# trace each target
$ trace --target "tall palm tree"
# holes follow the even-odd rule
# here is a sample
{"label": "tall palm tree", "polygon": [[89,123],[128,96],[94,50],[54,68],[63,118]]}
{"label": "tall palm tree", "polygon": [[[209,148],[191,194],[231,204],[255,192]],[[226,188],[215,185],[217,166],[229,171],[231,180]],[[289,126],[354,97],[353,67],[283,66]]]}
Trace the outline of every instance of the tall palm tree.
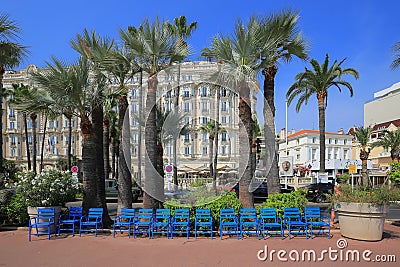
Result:
{"label": "tall palm tree", "polygon": [[296,75],[295,81],[288,90],[286,95],[289,106],[296,97],[299,97],[296,105],[296,110],[298,113],[303,103],[307,104],[311,96],[316,95],[318,103],[320,142],[320,173],[325,173],[325,151],[326,147],[325,140],[325,112],[328,100],[328,89],[335,86],[341,93],[341,86],[346,87],[350,92],[350,96],[353,97],[353,90],[352,86],[349,82],[342,79],[342,76],[347,75],[351,75],[356,79],[358,79],[359,75],[355,69],[351,68],[342,69],[342,63],[346,60],[344,59],[339,62],[336,59],[330,67],[329,65],[329,57],[327,53],[325,59],[322,65],[315,59],[311,60],[312,70],[305,68],[305,71]]}
{"label": "tall palm tree", "polygon": [[[19,38],[20,28],[17,26],[16,21],[12,20],[8,15],[4,14],[0,14],[0,118],[3,118],[3,99],[5,96],[5,90],[3,87],[3,77],[6,69],[15,67],[19,65],[24,57],[28,54],[27,47],[20,45],[17,41]],[[0,173],[3,169],[3,134],[0,139]],[[0,133],[3,133],[3,126],[0,122]]]}
{"label": "tall palm tree", "polygon": [[393,52],[395,57],[390,66],[393,70],[398,68],[400,65],[400,42],[396,42],[392,47]]}
{"label": "tall palm tree", "polygon": [[209,155],[209,165],[210,177],[214,177],[215,168],[214,167],[215,164],[214,159],[214,154],[215,156],[214,149],[215,139],[217,135],[225,131],[225,129],[221,127],[220,128],[220,123],[219,123],[214,120],[210,120],[212,121],[209,121],[205,124],[200,126],[200,130],[204,133],[208,133],[209,143],[209,147],[208,151]]}
{"label": "tall palm tree", "polygon": [[297,11],[283,10],[261,20],[261,25],[260,29],[264,36],[268,36],[275,40],[271,49],[261,49],[261,56],[263,60],[263,67],[262,74],[264,77],[263,89],[264,99],[264,107],[263,111],[264,117],[264,134],[267,151],[271,162],[271,168],[267,174],[268,192],[270,193],[279,192],[279,175],[277,159],[275,148],[276,148],[275,131],[275,106],[274,102],[275,88],[275,78],[278,71],[278,65],[281,63],[289,63],[294,56],[304,60],[308,57],[307,52],[307,45],[298,28],[298,24],[299,16]]}
{"label": "tall palm tree", "polygon": [[355,128],[355,136],[360,146],[360,158],[362,162],[362,167],[361,171],[362,183],[365,187],[370,185],[369,180],[367,168],[367,160],[368,160],[371,149],[368,145],[369,140],[372,132],[372,127],[367,127],[365,128],[362,126]]}
{"label": "tall palm tree", "polygon": [[[178,37],[178,43],[188,47],[186,41],[192,34],[196,30],[197,26],[197,22],[192,22],[189,24],[187,24],[187,20],[185,16],[178,17],[174,18],[174,24],[168,24],[169,29],[174,35]],[[181,73],[180,65],[183,58],[177,58],[178,62],[178,71],[177,86],[174,94],[175,96],[174,107],[177,113],[179,108],[180,84],[180,79]],[[177,169],[177,141],[175,138],[173,141],[173,180],[175,185],[178,186]]]}
{"label": "tall palm tree", "polygon": [[239,182],[240,200],[244,207],[254,207],[253,195],[249,191],[251,182],[254,171],[251,164],[252,129],[253,122],[252,118],[251,101],[250,97],[251,83],[256,76],[258,70],[262,67],[260,57],[260,40],[265,41],[265,49],[269,45],[264,36],[260,35],[260,25],[253,16],[249,21],[248,25],[244,25],[242,21],[238,20],[235,25],[234,34],[230,37],[220,35],[214,38],[211,47],[203,49],[202,56],[216,59],[222,63],[222,68],[215,74],[220,81],[228,81],[229,85],[224,87],[230,88],[238,92],[239,98],[239,116],[240,120],[239,127],[239,140],[240,144],[239,151],[240,158],[239,167],[244,172]]}
{"label": "tall palm tree", "polygon": [[158,162],[157,158],[158,150],[157,146],[156,115],[156,96],[158,85],[157,73],[162,70],[171,65],[174,59],[182,57],[186,54],[187,48],[179,44],[177,38],[170,31],[165,23],[163,23],[157,18],[154,22],[150,23],[147,18],[140,26],[141,31],[137,31],[137,38],[143,45],[139,46],[145,48],[143,55],[143,61],[140,67],[149,74],[147,95],[146,99],[145,112],[146,123],[145,132],[145,145],[147,152],[148,159],[145,164],[145,173],[143,205],[145,207],[156,208],[161,206],[160,200],[164,199],[163,186],[164,183],[162,175],[162,170],[157,170]]}
{"label": "tall palm tree", "polygon": [[394,131],[390,131],[386,130],[384,131],[385,135],[384,136],[379,138],[379,140],[373,143],[372,146],[373,148],[378,147],[383,147],[387,149],[390,148],[390,152],[392,161],[400,161],[400,128],[398,128],[398,129]]}

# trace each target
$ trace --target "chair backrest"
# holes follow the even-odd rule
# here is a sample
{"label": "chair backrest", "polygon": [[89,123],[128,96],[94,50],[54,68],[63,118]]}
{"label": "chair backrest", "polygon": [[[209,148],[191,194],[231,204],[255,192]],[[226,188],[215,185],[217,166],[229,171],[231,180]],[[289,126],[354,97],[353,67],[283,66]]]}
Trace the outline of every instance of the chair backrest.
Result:
{"label": "chair backrest", "polygon": [[292,222],[294,218],[295,219],[296,219],[300,221],[301,220],[301,216],[299,208],[284,208],[284,218],[290,218]]}
{"label": "chair backrest", "polygon": [[305,211],[305,217],[307,220],[320,219],[321,217],[320,207],[305,207],[304,213]]}
{"label": "chair backrest", "polygon": [[145,209],[141,208],[143,209],[139,209],[138,214],[138,219],[152,219],[153,217],[153,209]]}
{"label": "chair backrest", "polygon": [[89,208],[88,216],[89,220],[91,218],[102,218],[103,212],[103,208]]}
{"label": "chair backrest", "polygon": [[240,211],[240,216],[243,217],[256,217],[257,215],[256,209],[254,208],[241,208]]}
{"label": "chair backrest", "polygon": [[50,220],[54,221],[55,219],[55,209],[53,208],[38,208],[38,219],[41,220],[45,220],[49,221]]}
{"label": "chair backrest", "polygon": [[177,218],[190,218],[190,213],[189,209],[175,209],[174,213],[174,217]]}
{"label": "chair backrest", "polygon": [[83,207],[70,207],[69,210],[69,218],[78,218],[82,217],[83,209]]}
{"label": "chair backrest", "polygon": [[276,208],[261,208],[260,211],[260,215],[261,219],[273,222],[277,222],[277,215]]}
{"label": "chair backrest", "polygon": [[211,219],[211,214],[210,209],[196,209],[196,219]]}
{"label": "chair backrest", "polygon": [[236,217],[236,214],[234,209],[232,208],[228,208],[226,209],[220,209],[220,217],[232,217],[232,216]]}
{"label": "chair backrest", "polygon": [[156,219],[169,219],[171,214],[170,209],[156,209]]}
{"label": "chair backrest", "polygon": [[135,217],[135,209],[133,208],[121,208],[121,211],[120,216],[129,217]]}

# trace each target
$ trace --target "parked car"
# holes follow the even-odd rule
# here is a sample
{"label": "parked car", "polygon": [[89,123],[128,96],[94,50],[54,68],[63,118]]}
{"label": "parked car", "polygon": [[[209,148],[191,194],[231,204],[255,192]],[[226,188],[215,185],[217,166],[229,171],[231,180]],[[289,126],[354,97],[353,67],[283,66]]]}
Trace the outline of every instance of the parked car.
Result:
{"label": "parked car", "polygon": [[[106,199],[111,200],[119,199],[118,198],[118,185],[116,180],[110,179],[106,179],[105,181],[105,185]],[[137,201],[139,197],[142,193],[140,188],[136,186],[132,186],[132,196],[133,202]]]}
{"label": "parked car", "polygon": [[325,195],[328,194],[333,194],[333,184],[331,183],[316,183],[314,184],[310,184],[310,185],[306,187],[307,192],[306,196],[308,200],[319,203],[326,201],[327,196]]}
{"label": "parked car", "polygon": [[[253,192],[253,196],[255,201],[263,201],[268,198],[268,191],[267,182],[263,181]],[[286,189],[284,184],[280,184],[280,192],[283,193],[289,193],[295,191],[294,187],[288,185]],[[238,183],[232,188],[231,192],[235,192],[237,197],[239,197],[239,185]],[[255,183],[254,187],[258,186]]]}

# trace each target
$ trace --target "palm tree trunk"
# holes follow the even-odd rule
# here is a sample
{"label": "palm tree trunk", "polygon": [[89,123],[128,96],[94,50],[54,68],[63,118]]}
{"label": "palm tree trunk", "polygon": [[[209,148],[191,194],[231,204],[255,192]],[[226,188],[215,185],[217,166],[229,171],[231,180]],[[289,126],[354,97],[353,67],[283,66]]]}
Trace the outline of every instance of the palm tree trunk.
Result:
{"label": "palm tree trunk", "polygon": [[112,136],[112,133],[111,135],[111,172],[112,178],[116,178],[116,172],[115,174],[116,166],[116,146],[117,148],[115,137]]}
{"label": "palm tree trunk", "polygon": [[97,198],[97,206],[103,208],[103,222],[105,227],[111,226],[112,221],[109,215],[106,202],[105,187],[104,164],[104,157],[103,159],[104,154],[99,151],[103,151],[103,119],[104,115],[102,106],[96,103],[92,103],[92,123],[96,149],[96,160],[97,190],[96,194]]}
{"label": "palm tree trunk", "polygon": [[268,192],[269,194],[277,192],[280,192],[279,172],[276,149],[275,128],[275,116],[274,93],[274,80],[278,69],[275,65],[272,65],[262,71],[262,73],[264,76],[264,83],[263,87],[264,91],[264,107],[263,111],[264,119],[264,134],[266,149],[266,162],[270,162],[270,170],[267,166],[267,178]]}
{"label": "palm tree trunk", "polygon": [[23,119],[24,129],[25,141],[27,157],[28,170],[31,170],[31,160],[30,155],[29,142],[28,138],[27,121],[27,116],[25,112],[23,112]]}
{"label": "palm tree trunk", "polygon": [[37,113],[32,113],[30,116],[32,124],[32,145],[33,157],[32,161],[33,165],[33,171],[36,175],[37,169],[36,161],[37,159],[37,143],[36,126]]}
{"label": "palm tree trunk", "polygon": [[109,120],[107,115],[104,115],[103,122],[103,143],[104,171],[104,177],[105,179],[109,179],[110,169],[110,147]]}
{"label": "palm tree trunk", "polygon": [[98,207],[97,202],[97,184],[98,182],[96,169],[97,157],[96,155],[98,151],[96,151],[97,148],[93,132],[93,128],[92,124],[88,118],[85,116],[81,118],[80,124],[82,135],[82,162],[83,184],[83,196],[82,207],[86,215],[90,207]]}
{"label": "palm tree trunk", "polygon": [[[213,155],[214,153],[213,148],[214,142],[214,138],[212,137],[209,137],[209,165],[210,177],[213,177],[214,168],[213,167]],[[214,133],[209,133],[210,136]]]}
{"label": "palm tree trunk", "polygon": [[360,154],[360,158],[362,162],[361,175],[362,181],[361,181],[363,186],[367,186],[368,187],[370,186],[368,174],[367,165],[367,161],[369,156],[369,152],[363,149],[361,149]]}
{"label": "palm tree trunk", "polygon": [[40,165],[40,173],[44,168],[43,160],[44,154],[44,149],[46,133],[47,123],[47,117],[46,115],[43,129],[43,133],[41,147]]}
{"label": "palm tree trunk", "polygon": [[239,85],[240,86],[239,91],[240,100],[239,103],[239,144],[240,142],[239,151],[240,158],[239,161],[239,170],[243,171],[242,177],[240,178],[239,185],[239,200],[244,208],[250,208],[254,207],[254,203],[253,196],[251,192],[249,192],[249,187],[251,183],[252,175],[253,171],[251,162],[252,156],[251,145],[252,147],[252,135],[253,128],[251,112],[250,99],[250,90],[246,82],[242,81]]}
{"label": "palm tree trunk", "polygon": [[325,105],[324,103],[325,95],[323,94],[316,96],[318,97],[318,101],[319,121],[320,141],[320,168],[319,173],[324,173],[325,171],[325,152],[326,148],[325,139]]}
{"label": "palm tree trunk", "polygon": [[71,170],[72,165],[71,160],[72,138],[72,114],[70,114],[67,116],[68,122],[68,137],[67,154],[67,170]]}
{"label": "palm tree trunk", "polygon": [[145,126],[145,147],[146,145],[148,159],[145,163],[145,173],[143,203],[143,208],[159,208],[161,205],[160,200],[164,198],[163,187],[164,189],[164,180],[157,171],[157,142],[156,109],[156,94],[158,82],[157,78],[157,74],[153,73],[148,80],[148,89],[146,103],[146,112],[145,117],[147,118]]}
{"label": "palm tree trunk", "polygon": [[[120,139],[118,157],[119,157],[118,184],[118,209],[123,208],[131,208],[133,199],[132,196],[132,180],[128,165],[128,160],[130,163],[130,158],[125,158],[124,147],[125,143],[129,144],[129,134],[129,129],[122,129],[128,127],[129,123],[129,116],[126,111],[127,111],[128,105],[127,96],[125,95],[119,98],[118,101],[119,117],[118,126],[120,130]],[[127,132],[128,130],[128,139],[123,139]],[[127,121],[125,125],[123,121]]]}
{"label": "palm tree trunk", "polygon": [[[179,133],[173,140],[173,180],[174,184],[177,188],[178,185],[177,170],[177,140],[179,137]],[[178,82],[175,94],[175,101],[174,106],[175,110],[175,114],[178,114],[179,108],[180,85],[181,62],[179,60],[178,65]]]}
{"label": "palm tree trunk", "polygon": [[217,176],[217,172],[218,154],[219,136],[219,113],[220,93],[220,89],[219,85],[216,89],[216,94],[217,98],[216,102],[216,106],[215,111],[216,109],[215,128],[215,133],[214,144],[215,149],[213,167],[213,189],[216,193],[217,194],[216,186]]}
{"label": "palm tree trunk", "polygon": [[139,119],[138,128],[139,129],[138,134],[138,150],[137,148],[138,154],[138,169],[137,174],[138,174],[137,178],[137,182],[141,187],[142,185],[142,135],[143,135],[142,128],[143,118],[142,114],[143,104],[143,70],[140,71],[139,91],[137,95],[138,95],[138,103],[139,107],[138,114]]}
{"label": "palm tree trunk", "polygon": [[0,142],[0,172],[4,171],[3,170],[3,159],[4,161],[3,152],[3,83],[2,85],[3,78],[5,71],[4,67],[0,63],[0,135],[1,133]]}

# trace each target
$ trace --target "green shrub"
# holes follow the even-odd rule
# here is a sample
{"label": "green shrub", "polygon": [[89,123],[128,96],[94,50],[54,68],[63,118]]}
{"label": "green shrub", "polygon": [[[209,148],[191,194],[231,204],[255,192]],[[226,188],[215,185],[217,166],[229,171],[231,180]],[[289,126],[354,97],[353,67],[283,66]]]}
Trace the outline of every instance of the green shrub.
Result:
{"label": "green shrub", "polygon": [[19,225],[27,225],[29,218],[27,211],[27,206],[26,201],[23,195],[21,194],[15,194],[12,198],[10,203],[7,205],[5,209],[7,214],[7,223]]}
{"label": "green shrub", "polygon": [[304,210],[304,206],[308,203],[307,199],[305,196],[305,190],[297,190],[293,192],[281,194],[282,193],[274,193],[268,196],[267,200],[261,205],[257,207],[257,209],[258,213],[261,208],[276,208],[277,212],[277,215],[282,217],[283,215],[284,208],[293,208],[297,207],[300,208],[301,213],[303,214]]}
{"label": "green shrub", "polygon": [[396,185],[400,185],[400,162],[396,162],[394,161],[390,163],[389,164],[391,168],[391,172],[390,170],[388,174],[390,179],[390,180],[396,184]]}
{"label": "green shrub", "polygon": [[351,176],[352,175],[345,173],[347,174],[342,174],[337,177],[337,182],[341,184],[347,183],[350,180]]}
{"label": "green shrub", "polygon": [[359,186],[352,188],[352,185],[341,185],[339,188],[341,194],[334,194],[332,198],[332,202],[347,202],[364,203],[368,203],[380,205],[387,204],[391,202],[395,201],[399,199],[399,190],[395,188],[390,189],[386,186],[380,186],[375,188],[371,188]]}

